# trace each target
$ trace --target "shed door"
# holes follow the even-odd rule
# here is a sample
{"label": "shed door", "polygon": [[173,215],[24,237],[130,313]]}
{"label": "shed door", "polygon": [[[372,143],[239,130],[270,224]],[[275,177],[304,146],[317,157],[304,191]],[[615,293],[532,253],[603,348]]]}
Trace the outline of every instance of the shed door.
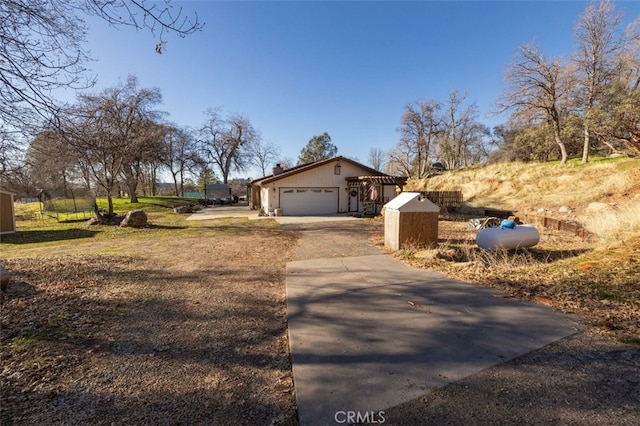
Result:
{"label": "shed door", "polygon": [[288,216],[295,215],[304,215],[333,214],[338,213],[338,188],[280,188],[280,206],[283,210],[283,214]]}

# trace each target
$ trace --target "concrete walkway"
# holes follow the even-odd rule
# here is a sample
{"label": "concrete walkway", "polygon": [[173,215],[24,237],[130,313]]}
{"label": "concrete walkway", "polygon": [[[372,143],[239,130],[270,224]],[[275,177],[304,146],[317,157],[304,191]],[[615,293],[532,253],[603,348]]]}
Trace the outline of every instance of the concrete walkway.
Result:
{"label": "concrete walkway", "polygon": [[579,326],[573,318],[541,305],[511,300],[492,290],[449,279],[438,273],[408,267],[387,255],[366,256],[293,261],[287,264],[287,295],[288,325],[300,425],[333,425],[368,421],[381,423],[384,410],[415,398],[435,387],[439,387],[536,349],[576,332]]}

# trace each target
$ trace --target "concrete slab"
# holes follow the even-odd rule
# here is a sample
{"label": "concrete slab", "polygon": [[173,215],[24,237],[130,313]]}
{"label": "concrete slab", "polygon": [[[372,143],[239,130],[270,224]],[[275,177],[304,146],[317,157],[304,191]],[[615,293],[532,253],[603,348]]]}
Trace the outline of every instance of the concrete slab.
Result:
{"label": "concrete slab", "polygon": [[226,217],[247,217],[251,219],[258,218],[258,210],[250,210],[247,205],[241,205],[239,206],[216,206],[204,208],[190,215],[186,220],[190,221],[195,220],[208,220]]}
{"label": "concrete slab", "polygon": [[356,221],[361,220],[348,214],[323,215],[319,216],[259,216],[258,210],[251,210],[246,206],[217,206],[205,208],[192,214],[186,220],[190,221],[199,220],[209,220],[230,217],[245,217],[250,220],[273,219],[282,225],[293,225],[322,222]]}
{"label": "concrete slab", "polygon": [[354,423],[358,421],[381,421],[380,411],[413,399],[435,387],[439,387],[536,349],[576,332],[580,327],[575,319],[544,306],[505,298],[495,291],[446,278],[441,274],[409,267],[386,255],[295,261],[287,264],[287,291],[288,325],[300,423],[304,426]]}

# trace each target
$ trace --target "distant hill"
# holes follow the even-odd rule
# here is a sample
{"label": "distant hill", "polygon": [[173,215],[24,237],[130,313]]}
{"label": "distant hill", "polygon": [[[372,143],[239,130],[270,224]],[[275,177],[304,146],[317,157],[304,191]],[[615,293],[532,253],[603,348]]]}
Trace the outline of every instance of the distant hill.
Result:
{"label": "distant hill", "polygon": [[588,164],[582,164],[577,160],[571,160],[567,165],[560,165],[556,162],[542,163],[511,163],[495,164],[450,171],[427,179],[409,181],[404,190],[462,190],[466,206],[524,211],[564,219],[574,220],[581,223],[593,232],[607,239],[617,238],[623,233],[640,233],[640,159],[620,157],[592,158]]}

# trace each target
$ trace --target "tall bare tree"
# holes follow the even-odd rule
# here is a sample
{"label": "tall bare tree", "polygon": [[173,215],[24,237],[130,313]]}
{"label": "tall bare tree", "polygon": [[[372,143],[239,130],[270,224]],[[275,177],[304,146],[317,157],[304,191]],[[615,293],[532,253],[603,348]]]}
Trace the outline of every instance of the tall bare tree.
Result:
{"label": "tall bare tree", "polygon": [[18,169],[15,159],[32,137],[43,130],[42,122],[47,123],[44,128],[51,128],[63,108],[56,99],[56,90],[61,89],[85,89],[94,85],[94,78],[87,73],[87,65],[91,58],[85,47],[87,28],[85,17],[96,16],[105,20],[115,27],[129,26],[148,29],[155,37],[152,47],[161,54],[169,33],[182,37],[199,30],[202,26],[196,15],[186,16],[181,8],[175,8],[167,1],[163,3],[147,0],[1,0],[0,5],[0,132],[2,148],[0,152],[0,173],[6,177]]}
{"label": "tall bare tree", "polygon": [[591,136],[592,112],[595,105],[600,102],[607,88],[619,70],[617,66],[621,50],[625,43],[619,31],[622,20],[622,14],[616,11],[614,0],[591,0],[584,12],[580,16],[575,29],[575,35],[578,42],[578,50],[574,56],[580,83],[579,85],[580,101],[584,108],[583,123],[584,140],[582,156],[582,163],[588,162]]}
{"label": "tall bare tree", "polygon": [[206,111],[206,120],[200,131],[200,138],[199,142],[203,156],[206,161],[216,166],[221,173],[223,183],[228,183],[229,176],[232,170],[244,170],[248,159],[249,147],[257,142],[258,134],[246,118],[238,114],[231,115],[226,118],[222,117],[219,109],[210,109]]}
{"label": "tall bare tree", "polygon": [[192,131],[175,126],[169,125],[165,126],[164,141],[164,161],[172,177],[174,184],[174,192],[176,196],[180,196],[184,194],[185,175],[190,171],[195,169],[204,162],[199,158],[197,150],[196,138]]}
{"label": "tall bare tree", "polygon": [[566,164],[568,157],[566,146],[562,136],[563,121],[569,110],[570,93],[574,86],[573,75],[570,68],[561,59],[547,60],[544,55],[536,45],[526,44],[519,47],[514,62],[510,65],[505,74],[507,87],[498,100],[497,105],[503,111],[513,109],[515,114],[530,117],[538,117],[539,122],[546,122],[551,128],[554,141],[560,150],[561,158],[561,164]]}
{"label": "tall bare tree", "polygon": [[131,199],[135,201],[137,180],[135,166],[147,154],[150,138],[150,122],[158,118],[158,112],[152,108],[162,100],[158,89],[141,89],[137,87],[137,79],[131,75],[125,84],[105,89],[97,95],[81,95],[74,112],[64,126],[64,133],[68,142],[76,151],[79,156],[88,166],[96,183],[106,192],[108,203],[108,215],[102,216],[96,208],[96,216],[103,221],[108,221],[113,215],[113,205],[112,196],[120,179],[124,176],[130,192]]}
{"label": "tall bare tree", "polygon": [[449,169],[468,166],[479,162],[485,159],[487,155],[484,139],[490,135],[490,130],[477,119],[477,106],[474,102],[470,104],[466,102],[468,95],[454,90],[450,92],[442,120],[442,130],[436,138],[438,150],[438,159]]}
{"label": "tall bare tree", "polygon": [[273,167],[276,163],[281,154],[281,148],[272,142],[265,142],[258,138],[250,147],[248,151],[249,157],[249,162],[260,169],[262,176],[266,176],[269,167]]}
{"label": "tall bare tree", "polygon": [[70,194],[70,183],[78,178],[78,157],[76,152],[67,144],[57,131],[50,130],[42,132],[35,137],[30,143],[26,153],[25,160],[29,170],[29,175],[32,182],[40,188],[50,191],[55,191],[67,198]]}
{"label": "tall bare tree", "polygon": [[590,130],[613,152],[625,152],[640,153],[640,16],[627,26],[619,46],[617,65],[615,74],[601,93],[597,103],[592,107],[590,117]]}
{"label": "tall bare tree", "polygon": [[380,148],[373,147],[369,149],[368,157],[369,165],[374,169],[380,171],[385,167],[385,160],[387,155],[384,150]]}
{"label": "tall bare tree", "polygon": [[400,164],[407,163],[404,167],[412,178],[420,179],[428,175],[429,168],[435,157],[433,144],[436,138],[442,131],[442,118],[440,114],[441,104],[435,100],[420,100],[405,105],[401,120],[401,125],[398,129],[400,136],[396,149],[391,152],[392,160]]}

